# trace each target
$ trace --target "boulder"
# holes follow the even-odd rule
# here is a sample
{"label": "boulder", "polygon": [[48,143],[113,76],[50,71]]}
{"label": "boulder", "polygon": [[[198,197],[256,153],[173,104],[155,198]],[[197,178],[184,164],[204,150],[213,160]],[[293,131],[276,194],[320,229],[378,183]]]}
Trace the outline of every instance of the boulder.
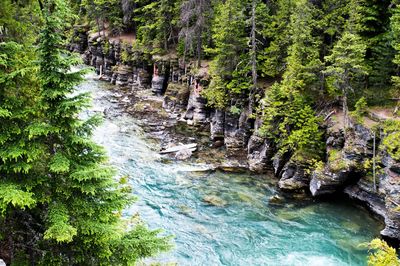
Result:
{"label": "boulder", "polygon": [[228,202],[219,197],[215,195],[207,195],[209,196],[205,196],[203,199],[204,202],[214,206],[220,207],[224,207],[227,203]]}

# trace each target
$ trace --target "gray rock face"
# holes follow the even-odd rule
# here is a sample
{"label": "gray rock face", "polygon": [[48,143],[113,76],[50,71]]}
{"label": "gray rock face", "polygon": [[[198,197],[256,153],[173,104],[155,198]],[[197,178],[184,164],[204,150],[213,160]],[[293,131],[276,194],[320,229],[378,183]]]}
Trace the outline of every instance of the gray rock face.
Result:
{"label": "gray rock face", "polygon": [[339,149],[343,148],[345,141],[344,135],[342,131],[337,131],[329,132],[329,129],[328,132],[329,135],[326,141],[326,145],[331,147],[334,148]]}
{"label": "gray rock face", "polygon": [[282,170],[282,175],[280,180],[278,183],[279,188],[283,189],[284,190],[297,191],[305,189],[309,187],[310,180],[309,178],[302,167],[297,164],[292,162],[288,162],[284,167]]}
{"label": "gray rock face", "polygon": [[162,61],[154,63],[153,68],[153,75],[151,83],[151,88],[153,92],[157,95],[163,95],[167,87],[168,80],[169,78],[170,67],[169,62],[165,61]]}
{"label": "gray rock face", "polygon": [[249,170],[255,172],[260,173],[264,172],[270,168],[271,160],[273,153],[273,148],[269,141],[261,137],[254,133],[249,139],[247,148],[248,152],[248,156]]}
{"label": "gray rock face", "polygon": [[156,74],[158,75],[153,75],[151,83],[151,88],[154,93],[158,95],[162,95],[163,93],[163,86],[165,79],[166,78],[162,75],[160,75]]}
{"label": "gray rock face", "polygon": [[190,91],[189,92],[189,87],[185,84],[173,83],[169,83],[163,99],[163,108],[169,111],[170,112],[178,113],[179,114],[185,111],[188,103]]}
{"label": "gray rock face", "polygon": [[272,159],[272,164],[275,176],[280,176],[283,169],[286,163],[289,159],[290,157],[287,155],[286,154],[282,155],[278,153],[274,155]]}
{"label": "gray rock face", "polygon": [[185,116],[184,115],[185,119],[191,121],[191,124],[203,124],[207,122],[208,114],[207,116],[206,99],[200,95],[201,92],[203,88],[198,80],[193,79],[192,83],[190,87],[190,94],[188,103]]}
{"label": "gray rock face", "polygon": [[336,192],[339,188],[343,188],[343,185],[348,181],[351,176],[349,172],[345,170],[340,171],[336,173],[328,170],[323,172],[314,171],[310,183],[310,190],[313,196],[318,196],[332,194]]}
{"label": "gray rock face", "polygon": [[223,111],[219,110],[214,110],[211,116],[210,130],[210,134],[211,140],[215,141],[220,140],[224,138],[224,130],[225,118],[225,114]]}
{"label": "gray rock face", "polygon": [[224,138],[226,148],[233,151],[243,149],[247,146],[247,142],[249,138],[250,129],[248,123],[247,124],[248,118],[246,112],[241,112],[240,115],[233,114],[230,112],[225,112]]}
{"label": "gray rock face", "polygon": [[128,86],[128,84],[132,83],[132,69],[130,66],[124,65],[119,65],[116,71],[115,70],[116,75],[115,80],[115,84],[121,86]]}
{"label": "gray rock face", "polygon": [[[87,64],[95,67],[96,73],[100,75],[100,79],[122,86],[130,86],[138,89],[147,88],[150,84],[150,77],[148,69],[148,64],[142,56],[135,51],[132,51],[132,47],[129,45],[122,47],[120,41],[116,40],[105,40],[103,35],[93,34],[87,37],[86,45],[81,46],[83,47],[87,47],[86,51],[80,51],[83,55],[84,62]],[[122,51],[126,54],[127,59],[123,60]],[[135,58],[140,58],[139,60],[135,60]]]}
{"label": "gray rock face", "polygon": [[[327,146],[328,156],[326,165],[322,171],[320,170],[314,171],[310,184],[310,190],[313,196],[318,196],[332,194],[343,189],[345,185],[352,182],[356,182],[359,177],[363,175],[363,161],[373,155],[371,150],[370,152],[370,143],[372,140],[371,132],[363,126],[355,125],[353,130],[347,130],[345,138],[342,131],[332,131],[328,130]],[[335,153],[335,156],[330,156],[330,154]]]}

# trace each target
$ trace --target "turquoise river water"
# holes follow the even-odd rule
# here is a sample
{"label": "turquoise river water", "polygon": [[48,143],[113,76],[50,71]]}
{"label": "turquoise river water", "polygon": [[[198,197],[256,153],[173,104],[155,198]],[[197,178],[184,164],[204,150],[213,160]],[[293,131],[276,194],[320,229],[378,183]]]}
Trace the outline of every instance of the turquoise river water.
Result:
{"label": "turquoise river water", "polygon": [[[94,136],[95,140],[106,148],[111,162],[118,170],[120,175],[129,175],[130,181],[139,200],[134,206],[127,210],[127,214],[134,214],[138,212],[151,228],[162,228],[165,234],[174,235],[175,249],[148,261],[164,263],[171,262],[180,265],[328,265],[366,265],[367,251],[359,245],[379,235],[381,224],[370,216],[367,212],[347,201],[339,201],[334,203],[309,201],[288,201],[278,204],[274,204],[268,200],[276,191],[274,176],[255,176],[251,174],[213,173],[195,172],[200,166],[182,162],[163,163],[158,153],[159,145],[156,141],[147,138],[135,119],[121,111],[116,116],[105,120],[104,124],[97,129]],[[106,108],[112,111],[118,109],[116,101],[110,101],[112,92],[109,84],[96,80],[89,75],[78,91],[91,92],[94,106],[89,113],[100,112]],[[203,199],[212,196],[227,204],[218,207],[205,203]]]}

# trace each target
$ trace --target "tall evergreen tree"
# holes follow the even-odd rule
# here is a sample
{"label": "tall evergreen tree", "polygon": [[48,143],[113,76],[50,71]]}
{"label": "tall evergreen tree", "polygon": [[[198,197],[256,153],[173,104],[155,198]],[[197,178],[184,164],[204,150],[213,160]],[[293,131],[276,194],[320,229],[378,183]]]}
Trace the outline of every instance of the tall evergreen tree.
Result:
{"label": "tall evergreen tree", "polygon": [[289,28],[291,29],[292,43],[288,50],[287,65],[282,82],[275,84],[267,90],[266,95],[262,102],[262,116],[264,124],[260,131],[272,139],[273,139],[280,153],[290,153],[294,155],[293,159],[306,162],[315,159],[320,159],[323,145],[321,143],[322,133],[319,128],[319,120],[316,116],[310,104],[312,103],[307,96],[316,89],[320,87],[320,81],[319,74],[322,67],[322,63],[319,58],[319,54],[321,42],[319,35],[313,36],[317,26],[315,22],[315,17],[318,12],[316,8],[307,0],[297,1],[291,16]]}
{"label": "tall evergreen tree", "polygon": [[123,179],[119,182],[115,181],[113,169],[107,163],[103,149],[91,140],[93,128],[100,122],[99,117],[92,117],[84,121],[79,119],[79,115],[89,104],[89,97],[85,94],[74,95],[75,87],[82,79],[83,71],[75,71],[70,68],[79,61],[64,49],[63,33],[70,14],[66,2],[61,0],[49,0],[44,3],[43,8],[44,27],[40,36],[39,47],[39,69],[37,82],[32,68],[33,60],[27,60],[22,46],[14,43],[0,44],[0,118],[1,124],[0,147],[0,210],[1,256],[11,263],[22,265],[30,264],[69,265],[131,265],[141,258],[170,248],[169,237],[158,237],[159,231],[150,231],[140,222],[132,224],[121,218],[121,211],[133,202],[130,190]]}
{"label": "tall evergreen tree", "polygon": [[287,49],[290,45],[290,39],[289,29],[290,17],[293,11],[295,1],[289,0],[283,0],[279,1],[268,1],[269,9],[271,13],[270,23],[263,28],[263,34],[267,40],[267,44],[262,55],[258,56],[262,64],[261,69],[264,76],[275,77],[279,77],[285,71],[287,54]]}
{"label": "tall evergreen tree", "polygon": [[166,238],[157,238],[155,232],[145,230],[142,225],[135,226],[133,230],[129,230],[118,215],[132,200],[128,191],[113,179],[113,170],[104,163],[106,159],[103,149],[90,140],[93,128],[99,121],[98,117],[92,117],[85,121],[77,119],[79,113],[88,106],[88,95],[80,94],[73,97],[74,88],[82,79],[82,71],[71,71],[71,65],[77,63],[76,59],[65,52],[62,47],[62,32],[68,12],[64,2],[55,0],[48,2],[44,10],[45,26],[40,38],[40,69],[39,76],[42,82],[42,102],[47,116],[41,128],[37,128],[36,132],[41,133],[48,148],[47,153],[49,160],[48,169],[47,195],[45,202],[47,211],[44,238],[54,245],[53,252],[48,254],[47,259],[60,261],[67,260],[69,264],[110,264],[110,260],[122,263],[132,263],[139,258],[168,248],[168,242]]}
{"label": "tall evergreen tree", "polygon": [[188,50],[195,48],[197,56],[197,64],[199,68],[201,65],[202,54],[203,44],[203,33],[206,29],[205,28],[209,19],[210,15],[211,3],[209,0],[187,0],[182,3],[181,12],[181,24],[180,36],[184,41],[184,61],[185,61]]}
{"label": "tall evergreen tree", "polygon": [[220,2],[216,8],[216,12],[214,24],[212,29],[213,33],[212,37],[216,48],[209,50],[215,55],[210,70],[212,78],[209,88],[205,91],[205,95],[211,104],[218,108],[222,108],[226,107],[229,96],[234,94],[238,95],[244,90],[250,89],[251,80],[248,76],[251,70],[248,53],[245,52],[248,47],[248,37],[246,34],[246,18],[245,13],[246,3],[232,0],[228,0],[224,2]]}
{"label": "tall evergreen tree", "polygon": [[342,98],[342,102],[344,118],[344,128],[347,128],[349,124],[348,119],[348,101],[349,93],[354,91],[354,87],[359,78],[367,74],[367,67],[364,60],[365,57],[366,47],[361,38],[357,35],[350,32],[345,32],[333,49],[332,54],[324,58],[329,64],[325,71],[331,78],[328,78],[329,86],[333,87],[339,91]]}
{"label": "tall evergreen tree", "polygon": [[137,37],[140,42],[145,48],[150,48],[153,53],[167,52],[171,43],[177,43],[177,26],[179,19],[181,1],[166,0],[148,1],[141,1],[137,0],[138,6],[135,11],[135,19],[138,28]]}
{"label": "tall evergreen tree", "polygon": [[14,42],[0,43],[0,175],[0,256],[7,260],[11,260],[17,256],[19,250],[33,251],[38,243],[35,229],[39,226],[32,223],[35,213],[27,212],[38,204],[38,199],[32,191],[42,184],[43,178],[35,174],[43,168],[42,156],[45,152],[42,144],[30,136],[29,127],[37,121],[40,115],[36,106],[38,99],[38,86],[32,52],[32,46],[18,44]]}
{"label": "tall evergreen tree", "polygon": [[[390,29],[392,37],[392,41],[391,43],[396,52],[393,62],[397,67],[395,73],[396,74],[392,76],[392,81],[394,89],[393,90],[393,96],[398,98],[399,97],[400,97],[400,65],[400,2],[398,1],[393,1],[392,15],[391,18],[390,25]],[[398,104],[396,111],[397,109],[398,111],[399,105]]]}

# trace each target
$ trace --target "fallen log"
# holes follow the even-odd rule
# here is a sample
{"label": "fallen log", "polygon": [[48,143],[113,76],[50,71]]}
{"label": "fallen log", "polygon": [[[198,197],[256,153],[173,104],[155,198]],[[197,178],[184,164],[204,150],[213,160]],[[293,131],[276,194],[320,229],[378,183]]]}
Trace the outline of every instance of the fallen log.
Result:
{"label": "fallen log", "polygon": [[193,152],[193,151],[197,150],[197,143],[190,143],[192,144],[180,145],[168,148],[164,150],[160,151],[160,154],[164,154],[173,153],[183,150],[189,150]]}

